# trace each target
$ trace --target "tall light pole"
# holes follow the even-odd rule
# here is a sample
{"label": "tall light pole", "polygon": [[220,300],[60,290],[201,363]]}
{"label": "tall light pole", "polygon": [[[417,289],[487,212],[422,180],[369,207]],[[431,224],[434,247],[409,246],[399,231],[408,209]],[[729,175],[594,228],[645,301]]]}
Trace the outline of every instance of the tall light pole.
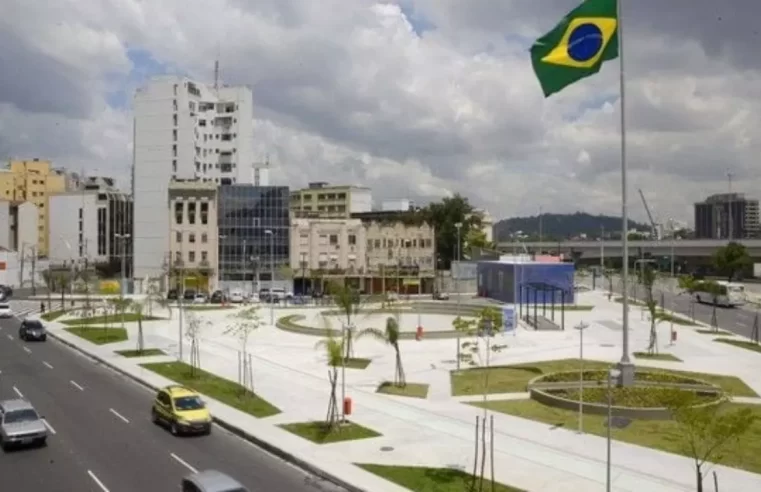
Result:
{"label": "tall light pole", "polygon": [[605,268],[605,230],[604,225],[601,225],[600,248],[600,263],[601,273],[603,273]]}
{"label": "tall light pole", "polygon": [[[179,241],[180,263],[179,261],[180,275],[180,289],[178,289],[178,309],[179,313],[178,315],[179,319],[178,338],[178,351],[179,361],[182,362],[183,358],[183,302],[185,286],[184,275],[184,255],[183,246],[184,242],[182,238],[183,234],[182,231],[173,229],[171,230],[182,239]],[[173,251],[170,251],[170,261],[171,263],[171,258]]]}
{"label": "tall light pole", "polygon": [[670,249],[670,270],[671,278],[673,279],[675,275],[675,240],[674,221],[670,217],[669,221],[669,225],[671,234]]}
{"label": "tall light pole", "polygon": [[270,306],[270,325],[274,327],[274,300],[272,295],[273,291],[274,279],[274,234],[271,229],[265,229],[265,235],[269,236],[270,240],[270,277],[271,277],[269,290]]}
{"label": "tall light pole", "polygon": [[608,420],[607,424],[606,447],[606,492],[611,492],[611,453],[611,444],[612,438],[611,434],[612,424],[612,408],[613,404],[612,399],[612,381],[618,381],[621,377],[621,371],[617,369],[610,369],[607,375],[607,414]]}
{"label": "tall light pole", "polygon": [[[461,300],[460,298],[459,279],[461,255],[461,229],[463,224],[460,222],[455,223],[457,242],[456,246],[457,268],[457,275],[454,279],[455,283],[457,298],[457,315],[460,316],[460,304]],[[460,370],[460,338],[459,335],[456,339],[457,345],[457,353],[456,351],[457,359],[457,370]],[[451,268],[453,276],[454,278],[455,269]]]}
{"label": "tall light pole", "polygon": [[728,200],[728,239],[730,243],[733,238],[733,213],[732,209],[733,205],[732,188],[732,184],[733,172],[727,172],[728,182],[728,193],[729,191]]}
{"label": "tall light pole", "polygon": [[117,240],[117,244],[120,245],[121,265],[121,283],[120,288],[121,318],[122,329],[125,329],[124,310],[124,300],[126,284],[126,242],[130,239],[131,235],[128,232],[123,234],[114,234],[114,238]]}

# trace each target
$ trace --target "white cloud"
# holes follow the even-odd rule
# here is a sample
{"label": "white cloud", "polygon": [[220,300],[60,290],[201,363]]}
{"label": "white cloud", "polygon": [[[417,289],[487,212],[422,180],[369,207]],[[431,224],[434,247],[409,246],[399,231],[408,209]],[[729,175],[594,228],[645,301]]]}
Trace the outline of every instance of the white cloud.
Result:
{"label": "white cloud", "polygon": [[[77,170],[82,166],[126,177],[131,157],[131,113],[105,104],[116,79],[129,86],[127,48],[146,50],[160,62],[210,81],[214,59],[219,52],[225,81],[252,85],[255,100],[257,147],[262,159],[269,153],[280,182],[298,187],[315,180],[371,185],[377,199],[407,197],[421,202],[460,191],[498,217],[535,213],[541,205],[545,211],[620,213],[620,148],[617,62],[608,63],[598,76],[586,80],[547,100],[543,99],[526,51],[531,39],[549,28],[578,1],[404,0],[401,5],[415,8],[415,22],[423,19],[436,27],[419,37],[397,2],[326,0],[166,0],[158,3],[133,0],[70,0],[52,3],[35,0],[16,2],[0,22],[0,64],[0,157],[40,155]],[[745,14],[725,13],[709,2],[627,2],[627,124],[629,132],[630,201],[635,218],[645,218],[635,190],[641,186],[658,216],[690,220],[692,201],[726,189],[726,169],[735,172],[737,189],[751,194],[760,187],[757,159],[761,149],[757,128],[761,125],[761,73],[754,59],[758,30],[748,20],[760,5],[742,0]]]}

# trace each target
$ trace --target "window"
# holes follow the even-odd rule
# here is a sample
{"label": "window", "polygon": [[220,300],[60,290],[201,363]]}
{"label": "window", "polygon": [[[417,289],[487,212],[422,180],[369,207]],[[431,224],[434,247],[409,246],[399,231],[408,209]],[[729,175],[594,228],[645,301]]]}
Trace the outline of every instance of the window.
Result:
{"label": "window", "polygon": [[172,170],[175,174],[177,171],[177,161],[175,158],[172,162]]}
{"label": "window", "polygon": [[348,244],[351,245],[356,245],[356,235],[352,234],[349,234],[348,237]]}
{"label": "window", "polygon": [[[97,212],[97,245],[98,255],[107,255],[107,242],[106,238],[107,226],[107,212],[105,208],[99,208]],[[42,229],[42,226],[39,227]]]}
{"label": "window", "polygon": [[177,129],[173,129],[173,139],[176,143],[178,135]]}
{"label": "window", "polygon": [[177,243],[181,243],[182,241],[182,232],[178,232],[180,231],[176,232],[176,241]]}
{"label": "window", "polygon": [[189,238],[188,236],[189,243],[194,243],[196,242],[196,238],[194,233],[189,233]]}
{"label": "window", "polygon": [[338,236],[333,234],[332,233],[329,237],[329,244],[332,245],[337,245],[338,243]]}
{"label": "window", "polygon": [[190,251],[188,255],[189,262],[191,263],[195,262],[195,251]]}
{"label": "window", "polygon": [[173,115],[173,125],[176,126],[178,125],[178,117],[176,113],[174,114]]}
{"label": "window", "polygon": [[193,224],[195,224],[196,212],[196,204],[194,203],[188,203],[188,223],[192,225]]}
{"label": "window", "polygon": [[209,204],[207,203],[200,203],[201,223],[205,226],[208,222],[208,216]]}
{"label": "window", "polygon": [[199,122],[199,126],[204,127],[206,127],[206,120],[202,119],[200,119]]}
{"label": "window", "polygon": [[202,233],[201,238],[201,242],[203,243],[207,243],[208,241],[208,234],[206,233]]}
{"label": "window", "polygon": [[180,225],[183,223],[184,207],[182,202],[176,202],[175,205],[175,223]]}
{"label": "window", "polygon": [[208,252],[206,251],[202,251],[201,255],[201,259],[203,262],[207,262],[208,260]]}
{"label": "window", "polygon": [[175,262],[180,263],[183,261],[181,252],[177,251],[179,252],[175,252]]}

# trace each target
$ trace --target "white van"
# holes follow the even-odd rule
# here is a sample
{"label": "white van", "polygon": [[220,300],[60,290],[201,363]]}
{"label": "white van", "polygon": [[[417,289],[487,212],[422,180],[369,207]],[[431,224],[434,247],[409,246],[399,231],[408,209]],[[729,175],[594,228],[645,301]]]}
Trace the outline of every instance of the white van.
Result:
{"label": "white van", "polygon": [[[745,304],[746,300],[746,294],[744,285],[740,283],[729,282],[725,281],[715,281],[720,287],[720,295],[716,297],[716,305],[720,306],[731,307],[739,306]],[[698,282],[693,295],[696,302],[701,303],[713,304],[713,296],[703,290],[706,282]]]}

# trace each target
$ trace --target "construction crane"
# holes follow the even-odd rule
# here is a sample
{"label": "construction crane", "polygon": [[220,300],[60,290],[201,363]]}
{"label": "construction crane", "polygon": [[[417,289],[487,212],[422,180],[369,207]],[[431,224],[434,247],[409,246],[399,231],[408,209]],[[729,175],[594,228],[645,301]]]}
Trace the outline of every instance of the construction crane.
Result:
{"label": "construction crane", "polygon": [[658,229],[659,224],[655,222],[655,221],[648,205],[645,197],[643,193],[642,189],[638,189],[639,193],[650,222],[652,230],[652,239],[659,239]]}

